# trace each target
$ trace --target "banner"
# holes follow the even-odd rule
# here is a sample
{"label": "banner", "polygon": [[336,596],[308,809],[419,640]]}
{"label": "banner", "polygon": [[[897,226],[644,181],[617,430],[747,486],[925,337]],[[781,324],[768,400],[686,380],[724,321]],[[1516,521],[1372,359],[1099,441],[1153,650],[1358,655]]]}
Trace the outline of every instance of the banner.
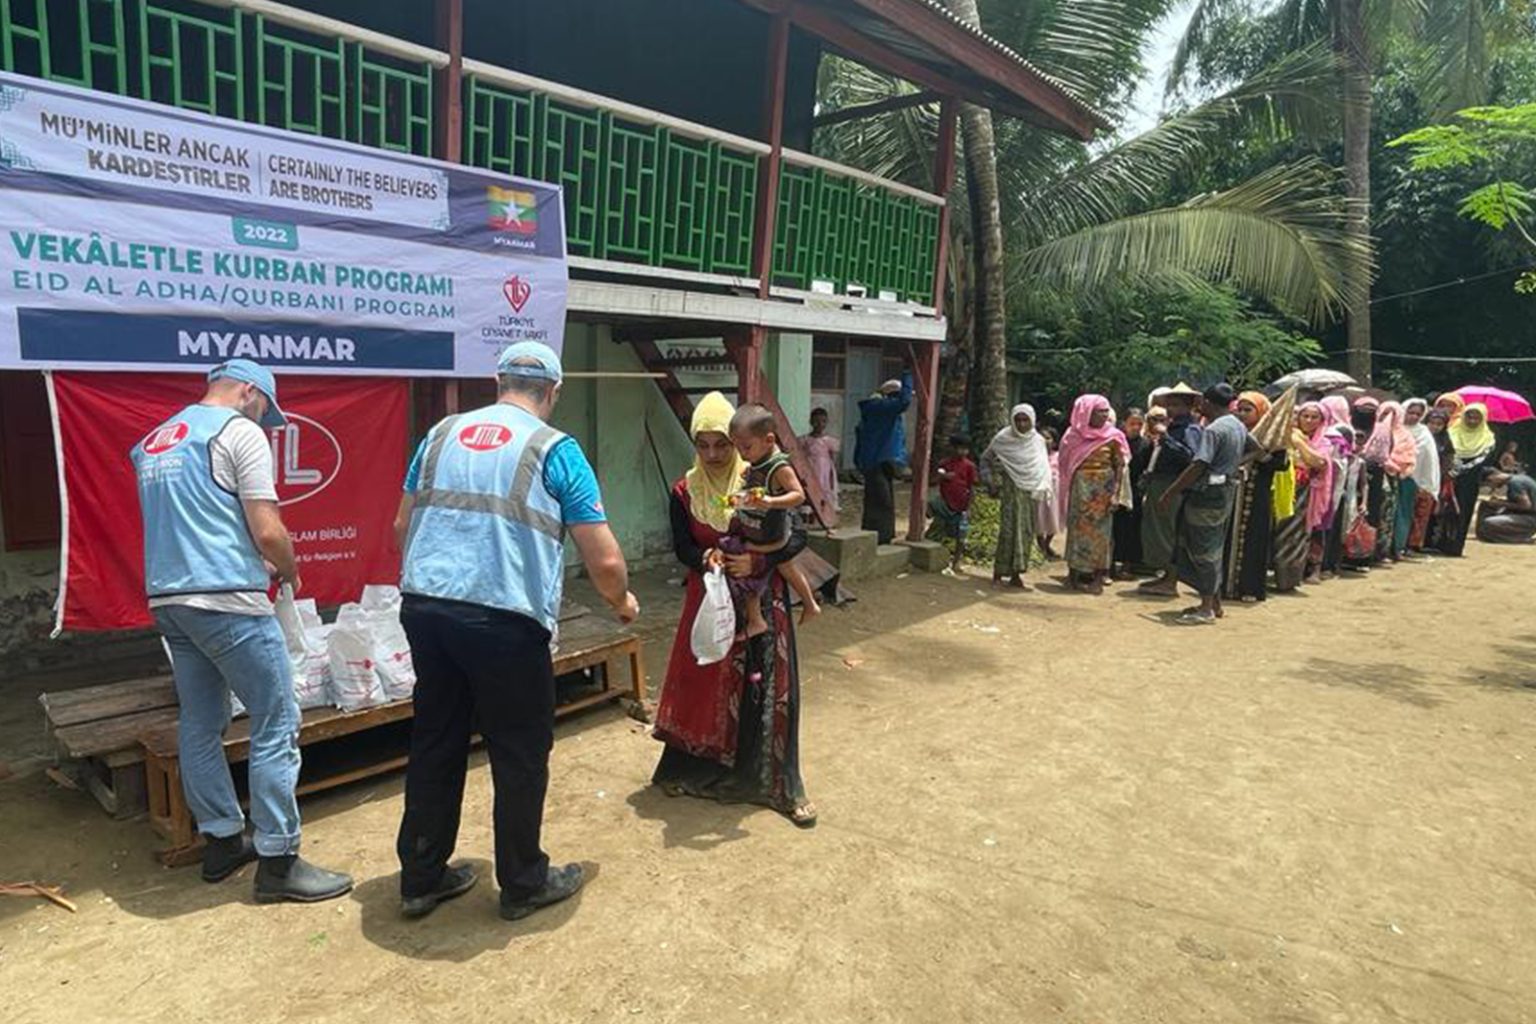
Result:
{"label": "banner", "polygon": [[[281,513],[296,543],[304,596],[314,597],[323,605],[357,600],[365,583],[396,583],[400,567],[391,532],[407,460],[409,382],[402,380],[321,378],[285,375],[279,393],[290,423],[270,432]],[[202,397],[206,384],[200,376],[184,374],[57,373],[49,379],[64,508],[59,627],[78,631],[152,626],[144,590],[143,539],[136,480],[128,452],[154,427]]]}
{"label": "banner", "polygon": [[516,340],[540,340],[560,350],[565,318],[567,276],[562,199],[558,186],[213,117],[0,72],[0,368],[184,370],[243,355],[271,367],[325,374],[491,376],[500,351]]}

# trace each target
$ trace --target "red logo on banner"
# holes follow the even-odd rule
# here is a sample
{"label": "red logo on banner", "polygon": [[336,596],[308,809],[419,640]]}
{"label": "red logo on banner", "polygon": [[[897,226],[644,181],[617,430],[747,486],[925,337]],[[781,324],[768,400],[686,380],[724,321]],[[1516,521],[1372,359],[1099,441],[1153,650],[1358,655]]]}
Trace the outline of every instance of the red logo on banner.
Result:
{"label": "red logo on banner", "polygon": [[143,447],[146,454],[151,455],[158,455],[173,449],[187,437],[190,428],[183,421],[161,427],[151,434],[144,442]]}
{"label": "red logo on banner", "polygon": [[343,452],[336,435],[315,419],[290,412],[287,425],[270,430],[279,504],[285,506],[297,503],[318,494],[337,478],[342,466]]}
{"label": "red logo on banner", "polygon": [[526,303],[531,296],[532,286],[518,275],[513,275],[505,280],[502,290],[505,298],[515,311],[520,313]]}
{"label": "red logo on banner", "polygon": [[458,434],[458,441],[463,447],[476,452],[490,451],[503,447],[513,439],[512,431],[507,427],[492,423],[480,423],[464,427]]}

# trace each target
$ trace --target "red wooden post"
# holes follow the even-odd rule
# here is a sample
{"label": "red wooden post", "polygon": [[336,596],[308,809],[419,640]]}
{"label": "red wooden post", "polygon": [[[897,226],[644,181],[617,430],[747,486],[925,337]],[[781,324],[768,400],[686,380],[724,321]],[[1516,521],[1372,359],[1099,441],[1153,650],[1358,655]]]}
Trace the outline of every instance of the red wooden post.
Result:
{"label": "red wooden post", "polygon": [[915,396],[918,404],[917,429],[913,454],[913,474],[907,538],[910,542],[922,540],[926,529],[927,488],[937,409],[939,357],[939,341],[920,343],[913,369]]}
{"label": "red wooden post", "polygon": [[[462,160],[462,72],[463,0],[435,0],[435,44],[450,55],[448,64],[435,72],[434,93],[434,151],[439,159],[456,163]],[[442,405],[446,415],[458,414],[460,404],[459,385],[456,379],[440,381]]]}
{"label": "red wooden post", "polygon": [[759,278],[759,297],[768,298],[771,284],[780,174],[790,19],[788,13],[778,13],[772,19],[768,44],[763,115],[762,119],[764,139],[771,149],[760,161],[761,186],[758,191],[758,203],[754,223],[753,271]]}
{"label": "red wooden post", "polygon": [[435,0],[435,45],[449,54],[448,64],[435,72],[434,148],[437,158],[458,163],[461,158],[462,128],[462,72],[463,0]]}
{"label": "red wooden post", "polygon": [[937,143],[934,166],[933,191],[947,200],[941,209],[939,218],[936,257],[934,271],[933,304],[938,316],[943,315],[947,270],[950,218],[949,194],[954,184],[956,153],[955,149],[958,102],[952,97],[945,97],[941,104]]}

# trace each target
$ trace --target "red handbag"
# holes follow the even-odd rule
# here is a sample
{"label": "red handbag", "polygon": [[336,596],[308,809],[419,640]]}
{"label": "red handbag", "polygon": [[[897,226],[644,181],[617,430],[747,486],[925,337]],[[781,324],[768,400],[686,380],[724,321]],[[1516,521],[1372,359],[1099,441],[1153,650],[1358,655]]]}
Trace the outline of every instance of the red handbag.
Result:
{"label": "red handbag", "polygon": [[1378,534],[1377,529],[1369,523],[1362,513],[1346,532],[1343,541],[1343,551],[1346,558],[1353,560],[1368,560],[1374,557]]}

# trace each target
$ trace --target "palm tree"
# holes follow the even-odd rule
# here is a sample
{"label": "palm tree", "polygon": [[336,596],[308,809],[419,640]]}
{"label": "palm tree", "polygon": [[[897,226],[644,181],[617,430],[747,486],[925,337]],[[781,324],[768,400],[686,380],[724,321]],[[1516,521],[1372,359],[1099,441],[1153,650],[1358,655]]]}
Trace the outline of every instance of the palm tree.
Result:
{"label": "palm tree", "polygon": [[[1231,283],[1282,308],[1322,321],[1345,308],[1348,280],[1369,274],[1369,249],[1346,231],[1347,205],[1340,199],[1332,170],[1313,160],[1279,167],[1231,189],[1164,207],[1157,202],[1177,179],[1233,138],[1265,132],[1282,134],[1327,124],[1337,68],[1327,47],[1313,47],[1288,56],[1245,83],[1091,159],[1083,145],[1014,120],[994,123],[991,169],[997,180],[999,225],[1007,230],[1003,266],[1009,293],[1021,298],[1031,289],[1048,287],[1090,301],[1095,289],[1108,280],[1160,281],[1181,275]],[[989,173],[987,154],[967,145],[962,184],[951,194],[955,300],[948,302],[951,341],[961,346],[974,330],[978,340],[972,355],[973,433],[988,436],[1004,420],[1005,352],[980,339],[983,332],[1003,327],[1003,311],[984,312],[986,262],[975,255],[983,244],[971,178]],[[830,127],[815,140],[822,153],[888,177],[921,183],[936,130],[936,112],[932,106],[909,108]],[[1061,5],[1030,59],[1090,96],[1096,78],[1113,76],[1119,60],[1104,57],[1128,32],[1110,17],[1119,6],[1111,0],[1081,0]],[[835,60],[824,69],[823,107],[859,106],[910,88],[857,65]],[[959,410],[954,398],[958,375],[951,364],[940,409],[939,438],[952,431]],[[969,284],[973,302],[959,294]]]}
{"label": "palm tree", "polygon": [[[1258,17],[1277,29],[1280,46],[1298,47],[1326,40],[1338,56],[1340,87],[1338,91],[1347,195],[1351,201],[1348,232],[1358,245],[1370,246],[1370,142],[1372,123],[1372,86],[1377,57],[1392,43],[1401,41],[1418,49],[1423,92],[1438,112],[1446,114],[1484,99],[1491,47],[1498,31],[1515,23],[1522,9],[1528,15],[1528,4],[1519,0],[1282,0],[1256,16],[1250,0],[1198,0],[1170,71],[1168,85],[1172,93],[1186,80],[1190,64],[1219,44],[1221,26],[1231,20]],[[1348,348],[1350,374],[1365,383],[1372,377],[1368,274],[1349,282]]]}

